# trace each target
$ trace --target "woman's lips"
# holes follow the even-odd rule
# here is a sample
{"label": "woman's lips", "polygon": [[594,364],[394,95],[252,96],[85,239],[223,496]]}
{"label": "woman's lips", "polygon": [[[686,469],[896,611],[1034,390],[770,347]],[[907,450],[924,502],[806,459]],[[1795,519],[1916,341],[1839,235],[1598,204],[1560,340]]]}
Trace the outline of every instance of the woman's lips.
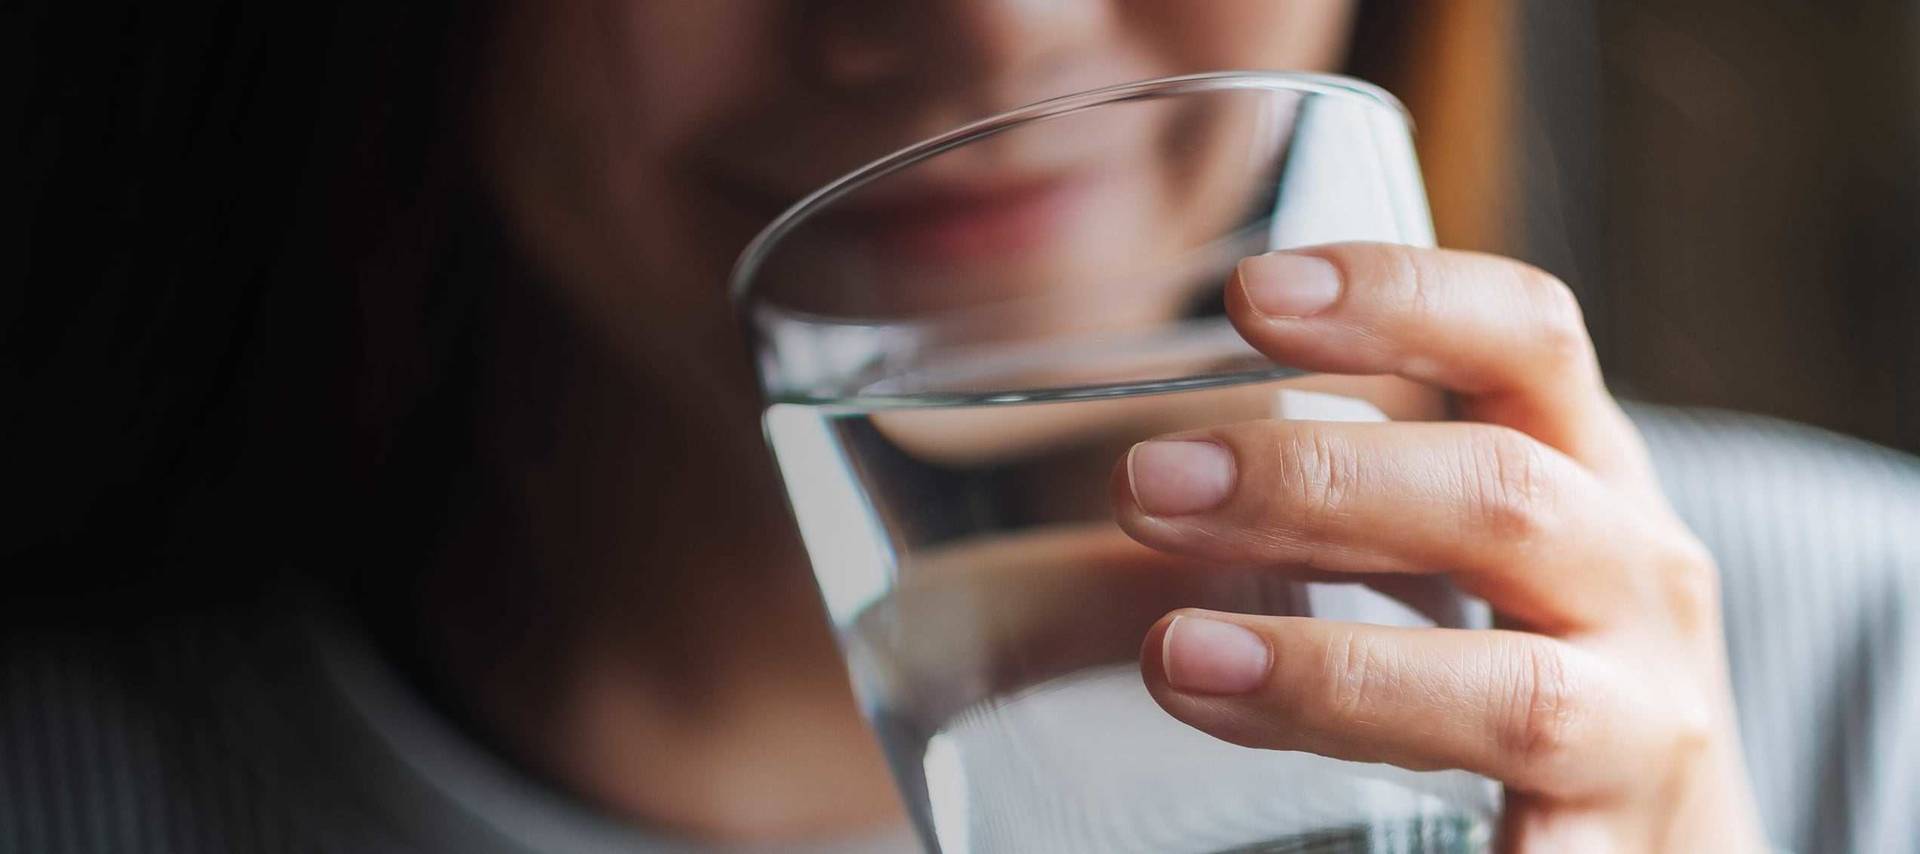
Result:
{"label": "woman's lips", "polygon": [[[1029,252],[1052,241],[1093,196],[1099,184],[1098,169],[1083,169],[1028,175],[986,174],[914,181],[882,179],[876,185],[858,190],[815,212],[811,223],[786,240],[826,240],[855,251],[882,253],[898,260],[952,264]],[[718,179],[712,185],[741,206],[768,218],[786,208],[799,194],[766,191],[761,182]]]}
{"label": "woman's lips", "polygon": [[859,193],[820,212],[822,228],[873,250],[913,260],[956,263],[988,257],[1021,254],[1051,241],[1090,195],[1094,181],[1088,175],[1058,175],[1041,178],[987,179],[971,182],[942,181],[939,185],[890,187],[863,197]]}

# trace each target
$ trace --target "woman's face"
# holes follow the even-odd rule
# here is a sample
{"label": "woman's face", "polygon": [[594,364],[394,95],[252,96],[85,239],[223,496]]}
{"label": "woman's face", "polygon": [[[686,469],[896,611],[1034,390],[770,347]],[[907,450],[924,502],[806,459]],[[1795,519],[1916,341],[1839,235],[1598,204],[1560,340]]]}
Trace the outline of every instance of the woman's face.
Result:
{"label": "woman's face", "polygon": [[[1035,100],[1103,85],[1169,74],[1233,68],[1327,69],[1340,61],[1351,0],[786,0],[554,0],[508,7],[495,33],[481,96],[480,159],[515,236],[558,289],[562,301],[619,355],[647,374],[736,361],[740,346],[726,301],[725,273],[738,249],[780,209],[826,181],[886,152],[975,118]],[[1086,250],[1175,238],[1195,226],[1196,210],[1165,191],[1209,172],[1208,165],[1153,157],[1151,144],[1128,145],[1176,123],[1162,110],[1120,119],[1110,135],[1054,134],[1009,150],[935,163],[908,209],[877,202],[868,218],[892,229],[891,242],[909,261],[927,266],[1002,263],[1020,254],[1021,214],[1054,199],[1079,199],[1104,219]],[[1041,281],[1041,264],[1031,276],[996,276],[996,282]]]}

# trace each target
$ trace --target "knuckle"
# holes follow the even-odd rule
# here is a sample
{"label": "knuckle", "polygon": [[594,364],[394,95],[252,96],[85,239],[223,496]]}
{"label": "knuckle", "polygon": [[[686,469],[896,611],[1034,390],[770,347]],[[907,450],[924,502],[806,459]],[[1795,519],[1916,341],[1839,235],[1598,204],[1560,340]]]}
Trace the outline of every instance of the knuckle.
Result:
{"label": "knuckle", "polygon": [[1552,365],[1562,368],[1586,368],[1595,365],[1594,352],[1581,307],[1572,289],[1561,280],[1538,268],[1522,265],[1517,268],[1521,289],[1531,302],[1535,313],[1538,356]]}
{"label": "knuckle", "polygon": [[[1699,756],[1710,752],[1718,735],[1714,714],[1710,704],[1703,696],[1691,695],[1686,699],[1670,703],[1671,714],[1666,743],[1660,754],[1674,758]],[[1675,764],[1685,765],[1690,764],[1683,761]]]}
{"label": "knuckle", "polygon": [[1667,611],[1683,634],[1692,635],[1714,630],[1715,616],[1719,610],[1721,592],[1716,564],[1709,550],[1692,533],[1681,532],[1665,545],[1666,554],[1659,560],[1659,595]]}
{"label": "knuckle", "polygon": [[1544,447],[1530,437],[1509,428],[1489,426],[1475,449],[1468,478],[1469,494],[1474,516],[1490,535],[1514,542],[1525,542],[1542,537],[1556,526],[1557,506],[1553,469]]}
{"label": "knuckle", "polygon": [[1519,645],[1514,664],[1512,707],[1504,736],[1505,749],[1527,767],[1541,769],[1560,768],[1577,749],[1583,704],[1580,690],[1566,656],[1557,644],[1544,640]]}
{"label": "knuckle", "polygon": [[1329,431],[1313,426],[1303,426],[1282,435],[1277,461],[1279,481],[1271,493],[1280,506],[1269,516],[1299,535],[1310,536],[1327,530],[1342,513],[1359,478],[1357,457]]}
{"label": "knuckle", "polygon": [[1409,317],[1432,317],[1438,313],[1437,294],[1433,281],[1435,274],[1429,267],[1430,261],[1415,248],[1394,244],[1384,244],[1379,247],[1382,254],[1380,261],[1384,275],[1380,280],[1380,298],[1387,304]]}
{"label": "knuckle", "polygon": [[1370,684],[1375,671],[1371,645],[1351,632],[1345,633],[1338,646],[1340,654],[1329,657],[1328,680],[1330,709],[1338,719],[1349,720],[1358,717],[1367,706],[1371,691]]}
{"label": "knuckle", "polygon": [[1288,712],[1293,718],[1289,723],[1309,732],[1323,732],[1343,729],[1353,721],[1364,719],[1378,691],[1383,668],[1374,645],[1353,631],[1340,631],[1329,636],[1324,643],[1312,672],[1301,674],[1306,692],[1304,699]]}

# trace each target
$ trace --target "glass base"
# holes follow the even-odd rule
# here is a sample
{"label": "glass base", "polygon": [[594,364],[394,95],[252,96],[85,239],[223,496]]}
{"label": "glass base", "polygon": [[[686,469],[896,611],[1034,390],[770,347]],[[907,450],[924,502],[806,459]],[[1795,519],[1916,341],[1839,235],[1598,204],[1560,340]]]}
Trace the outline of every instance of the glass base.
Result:
{"label": "glass base", "polygon": [[1461,816],[1420,818],[1399,824],[1375,824],[1325,830],[1267,842],[1218,850],[1211,854],[1477,854],[1491,849],[1492,829],[1487,820]]}

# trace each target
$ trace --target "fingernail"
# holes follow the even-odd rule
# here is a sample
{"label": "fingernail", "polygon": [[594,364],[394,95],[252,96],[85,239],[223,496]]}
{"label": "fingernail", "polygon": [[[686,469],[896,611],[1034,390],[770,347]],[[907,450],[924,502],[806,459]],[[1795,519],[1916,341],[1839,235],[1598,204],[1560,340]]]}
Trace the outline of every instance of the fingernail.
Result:
{"label": "fingernail", "polygon": [[1130,487],[1137,505],[1151,516],[1181,516],[1209,510],[1225,500],[1233,488],[1234,466],[1231,454],[1222,446],[1209,441],[1159,440],[1137,444],[1129,452],[1127,462]]}
{"label": "fingernail", "polygon": [[1169,683],[1181,692],[1212,695],[1236,695],[1250,692],[1264,683],[1271,665],[1271,652],[1263,639],[1249,629],[1227,622],[1183,615],[1174,617],[1163,637],[1163,667]]}
{"label": "fingernail", "polygon": [[1332,263],[1318,257],[1283,252],[1248,257],[1239,262],[1237,273],[1248,302],[1258,312],[1269,317],[1294,318],[1310,316],[1328,308],[1338,299],[1341,289],[1340,274]]}

